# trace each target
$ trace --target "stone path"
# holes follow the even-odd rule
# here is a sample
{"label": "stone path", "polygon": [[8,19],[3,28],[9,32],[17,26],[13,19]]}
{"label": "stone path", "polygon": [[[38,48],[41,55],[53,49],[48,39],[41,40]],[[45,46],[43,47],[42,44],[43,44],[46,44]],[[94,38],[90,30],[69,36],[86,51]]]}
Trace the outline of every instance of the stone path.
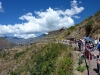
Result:
{"label": "stone path", "polygon": [[[90,65],[89,74],[88,74],[87,70],[85,71],[84,71],[83,75],[93,75],[98,75],[97,70],[97,68],[96,59],[92,59],[91,61],[90,59]],[[94,54],[98,55],[100,53],[96,50],[91,53]]]}
{"label": "stone path", "polygon": [[[82,75],[98,75],[97,68],[97,66],[96,59],[92,59],[91,61],[90,59],[90,67],[89,72],[88,74],[87,69],[82,73]],[[98,50],[94,50],[94,51],[90,53],[98,55],[99,53],[99,51]],[[75,44],[71,44],[75,47],[77,47],[77,45]],[[86,60],[88,64],[89,64],[88,60]],[[83,49],[84,50],[85,50],[84,46]],[[81,75],[81,74],[77,74],[80,75]],[[84,51],[83,50],[83,52],[84,52]]]}

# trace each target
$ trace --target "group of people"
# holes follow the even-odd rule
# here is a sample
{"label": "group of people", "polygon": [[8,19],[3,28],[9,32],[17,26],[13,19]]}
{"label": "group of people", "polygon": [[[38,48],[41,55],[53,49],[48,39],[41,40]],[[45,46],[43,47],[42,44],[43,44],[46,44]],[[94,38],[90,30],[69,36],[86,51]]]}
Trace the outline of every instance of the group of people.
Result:
{"label": "group of people", "polygon": [[[84,56],[89,59],[92,60],[92,59],[94,55],[94,59],[95,57],[97,64],[97,68],[100,75],[100,37],[98,40],[94,40],[94,42],[91,40],[86,40],[85,38],[83,42],[80,38],[77,42],[78,44],[78,50],[82,53],[83,53]],[[98,55],[90,53],[95,50],[98,50],[99,54],[98,52]]]}
{"label": "group of people", "polygon": [[82,52],[86,53],[96,50],[98,50],[99,52],[98,56],[99,55],[100,56],[100,38],[97,40],[92,41],[94,40],[85,40],[87,39],[81,40],[82,39],[77,40],[78,48],[79,51]]}
{"label": "group of people", "polygon": [[86,40],[85,38],[83,42],[80,38],[78,41],[78,49],[81,53],[85,53],[84,54],[88,59],[90,56],[90,60],[92,60],[92,56],[91,51],[94,51],[95,47],[94,49],[95,45],[94,44],[91,40]]}

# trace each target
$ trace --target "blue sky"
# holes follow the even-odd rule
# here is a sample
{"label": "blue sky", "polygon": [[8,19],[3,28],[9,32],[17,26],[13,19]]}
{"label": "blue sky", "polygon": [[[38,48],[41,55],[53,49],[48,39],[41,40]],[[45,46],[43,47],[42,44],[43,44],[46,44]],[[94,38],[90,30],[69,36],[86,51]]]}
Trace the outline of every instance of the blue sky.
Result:
{"label": "blue sky", "polygon": [[53,30],[57,30],[63,27],[67,28],[81,22],[82,21],[88,17],[94,14],[99,10],[100,10],[100,0],[0,0],[0,36],[11,35],[16,36],[14,37],[25,38],[29,38],[37,36],[39,34],[44,33],[48,33],[48,32]]}

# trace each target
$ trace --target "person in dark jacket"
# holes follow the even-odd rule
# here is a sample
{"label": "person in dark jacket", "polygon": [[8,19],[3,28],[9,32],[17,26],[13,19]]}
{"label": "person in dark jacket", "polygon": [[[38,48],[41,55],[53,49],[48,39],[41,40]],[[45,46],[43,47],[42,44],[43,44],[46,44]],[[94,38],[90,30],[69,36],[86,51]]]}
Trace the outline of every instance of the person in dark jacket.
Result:
{"label": "person in dark jacket", "polygon": [[80,38],[78,41],[78,46],[80,53],[82,51],[82,47],[83,43]]}

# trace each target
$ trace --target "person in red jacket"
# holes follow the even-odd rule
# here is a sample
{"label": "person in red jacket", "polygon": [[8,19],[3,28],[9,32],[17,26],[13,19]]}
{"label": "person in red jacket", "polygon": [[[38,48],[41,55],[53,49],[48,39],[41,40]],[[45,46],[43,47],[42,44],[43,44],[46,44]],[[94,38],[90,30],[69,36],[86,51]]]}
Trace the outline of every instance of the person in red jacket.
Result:
{"label": "person in red jacket", "polygon": [[92,54],[91,53],[92,49],[91,45],[91,41],[90,41],[86,43],[85,47],[87,55],[87,58],[91,60],[92,60]]}

